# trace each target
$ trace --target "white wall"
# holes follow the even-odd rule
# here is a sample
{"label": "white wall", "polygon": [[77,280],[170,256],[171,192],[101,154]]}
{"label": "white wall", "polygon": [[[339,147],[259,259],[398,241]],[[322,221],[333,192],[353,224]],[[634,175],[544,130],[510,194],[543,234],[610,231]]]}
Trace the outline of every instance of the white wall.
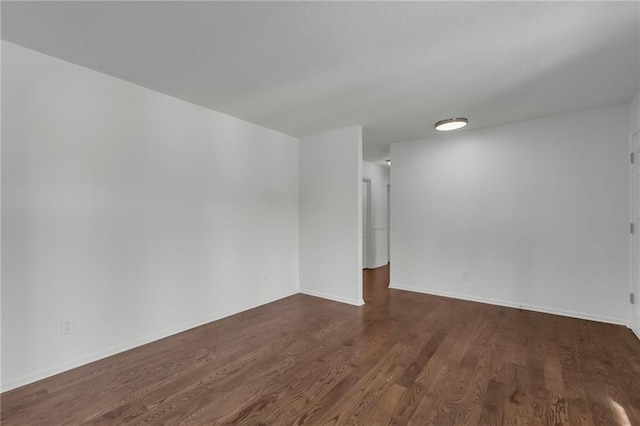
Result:
{"label": "white wall", "polygon": [[[2,46],[2,268],[2,390],[6,390],[53,373],[298,292],[298,143],[296,139],[3,41]],[[75,332],[61,336],[61,318],[74,318]]]}
{"label": "white wall", "polygon": [[[623,105],[478,130],[461,131],[444,136],[392,145],[391,239],[393,256],[392,287],[539,310],[616,323],[629,324],[629,230],[627,105]],[[462,280],[462,272],[468,272],[469,281]]]}
{"label": "white wall", "polygon": [[[3,381],[2,368],[2,340],[1,336],[2,324],[2,262],[2,244],[0,243],[0,393],[4,388],[2,385]],[[2,147],[1,149],[2,141],[1,135],[2,133],[2,109],[1,107],[3,102],[0,100],[0,242],[2,241],[2,222],[1,218],[2,214],[2,181]],[[2,76],[2,45],[0,41],[0,81],[3,81]],[[0,82],[0,96],[1,98],[2,89],[2,85]],[[1,5],[0,7],[0,23],[1,21]]]}
{"label": "white wall", "polygon": [[629,105],[629,134],[632,135],[636,133],[636,132],[640,130],[640,92],[638,92],[632,100]]}
{"label": "white wall", "polygon": [[387,218],[387,186],[389,183],[389,168],[372,163],[363,161],[363,178],[370,179],[371,201],[370,199],[371,209],[370,213],[371,221],[371,226],[369,232],[369,241],[368,254],[369,263],[368,267],[373,268],[382,266],[388,264],[388,258],[387,231],[388,227]]}
{"label": "white wall", "polygon": [[350,127],[300,139],[299,172],[300,246],[300,292],[356,305],[362,305],[362,243],[361,239],[362,219],[362,127]]}
{"label": "white wall", "polygon": [[[640,92],[638,92],[629,104],[629,138],[630,150],[633,150],[631,138],[636,132],[640,131]],[[640,339],[640,304],[637,300],[635,304],[631,306],[631,316],[632,314],[631,327]],[[640,255],[637,253],[633,253],[633,245],[631,241],[631,251],[630,249],[631,256],[636,256],[637,261],[640,262]],[[630,209],[630,221],[635,222],[633,208]],[[630,192],[630,200],[633,200],[633,194]],[[637,290],[633,288],[633,282],[631,292],[636,292]],[[640,295],[636,294],[636,300]],[[631,276],[633,276],[633,272],[631,270]],[[630,178],[633,179],[633,173]]]}

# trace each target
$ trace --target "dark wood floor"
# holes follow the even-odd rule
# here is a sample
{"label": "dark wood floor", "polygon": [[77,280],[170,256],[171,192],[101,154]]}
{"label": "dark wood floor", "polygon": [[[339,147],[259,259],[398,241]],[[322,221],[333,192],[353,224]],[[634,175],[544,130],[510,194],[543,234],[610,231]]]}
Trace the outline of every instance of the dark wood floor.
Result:
{"label": "dark wood floor", "polygon": [[624,327],[388,289],[388,267],[365,271],[365,307],[355,307],[303,295],[296,295],[76,369],[2,395],[2,425],[117,424],[173,424],[312,425],[336,424],[497,425],[561,425],[565,424],[640,425],[640,341]]}

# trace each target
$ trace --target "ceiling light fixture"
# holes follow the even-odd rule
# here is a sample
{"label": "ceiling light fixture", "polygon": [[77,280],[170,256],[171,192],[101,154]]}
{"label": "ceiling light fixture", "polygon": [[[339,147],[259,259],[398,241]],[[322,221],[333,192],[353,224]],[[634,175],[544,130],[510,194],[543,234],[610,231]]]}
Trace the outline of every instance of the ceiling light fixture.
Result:
{"label": "ceiling light fixture", "polygon": [[386,159],[385,161],[388,166],[391,166],[391,159]]}
{"label": "ceiling light fixture", "polygon": [[435,129],[439,131],[447,131],[456,130],[467,126],[468,122],[468,118],[452,118],[439,121],[435,124]]}

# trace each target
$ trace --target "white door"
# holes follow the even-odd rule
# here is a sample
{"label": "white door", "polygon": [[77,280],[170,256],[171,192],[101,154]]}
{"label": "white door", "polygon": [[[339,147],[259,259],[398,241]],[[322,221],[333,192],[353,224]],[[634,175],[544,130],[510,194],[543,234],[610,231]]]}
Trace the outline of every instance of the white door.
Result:
{"label": "white door", "polygon": [[632,146],[634,157],[634,163],[632,167],[632,182],[633,204],[633,219],[634,233],[632,237],[633,242],[632,246],[633,256],[632,261],[633,265],[632,282],[635,302],[632,306],[632,326],[637,333],[640,334],[640,131],[632,137]]}
{"label": "white door", "polygon": [[369,180],[363,180],[362,185],[362,251],[363,259],[362,264],[363,269],[368,267],[368,240],[369,218],[369,211],[370,207],[369,202]]}

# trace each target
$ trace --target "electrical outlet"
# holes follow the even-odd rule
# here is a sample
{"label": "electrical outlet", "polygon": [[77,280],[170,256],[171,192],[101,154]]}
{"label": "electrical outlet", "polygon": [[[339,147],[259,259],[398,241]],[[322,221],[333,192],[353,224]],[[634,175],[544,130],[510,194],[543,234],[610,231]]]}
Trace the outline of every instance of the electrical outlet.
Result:
{"label": "electrical outlet", "polygon": [[61,333],[64,334],[69,334],[73,332],[74,328],[74,323],[73,319],[69,318],[65,319],[61,319]]}
{"label": "electrical outlet", "polygon": [[464,271],[463,273],[462,271],[461,277],[463,281],[469,281],[469,276],[468,272]]}

